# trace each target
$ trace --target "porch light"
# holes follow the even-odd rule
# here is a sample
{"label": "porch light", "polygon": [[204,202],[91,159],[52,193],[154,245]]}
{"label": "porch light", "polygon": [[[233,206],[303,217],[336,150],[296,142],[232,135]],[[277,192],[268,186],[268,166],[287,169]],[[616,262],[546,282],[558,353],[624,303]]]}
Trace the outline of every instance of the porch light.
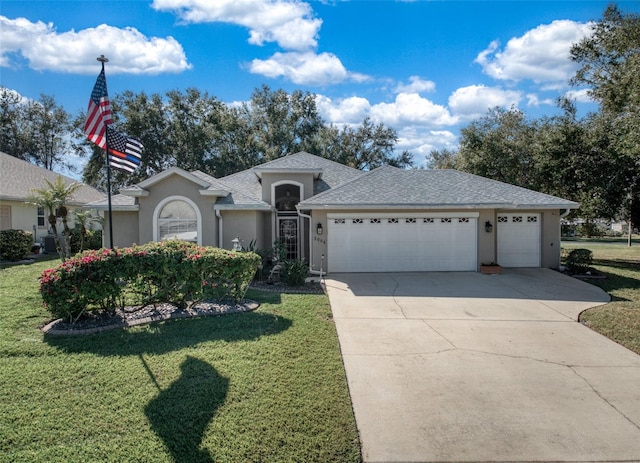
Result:
{"label": "porch light", "polygon": [[485,230],[487,233],[491,233],[493,229],[493,226],[491,222],[490,221],[486,221],[485,224]]}
{"label": "porch light", "polygon": [[238,236],[231,241],[232,243],[232,250],[237,251],[241,251],[242,249],[242,242],[239,238]]}
{"label": "porch light", "polygon": [[322,235],[323,233],[323,227],[321,223],[318,223],[317,226],[316,230],[318,235]]}

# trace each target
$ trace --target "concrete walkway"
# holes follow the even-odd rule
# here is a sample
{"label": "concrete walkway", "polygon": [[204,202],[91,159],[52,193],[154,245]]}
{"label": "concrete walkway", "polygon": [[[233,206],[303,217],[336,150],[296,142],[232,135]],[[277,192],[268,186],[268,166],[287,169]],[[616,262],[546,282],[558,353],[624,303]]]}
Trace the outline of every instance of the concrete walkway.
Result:
{"label": "concrete walkway", "polygon": [[608,296],[596,287],[545,269],[518,269],[491,276],[474,273],[338,274],[325,280],[337,328],[361,442],[364,462],[451,462],[562,461],[567,462],[640,461],[640,356],[575,322],[583,309],[607,303]]}

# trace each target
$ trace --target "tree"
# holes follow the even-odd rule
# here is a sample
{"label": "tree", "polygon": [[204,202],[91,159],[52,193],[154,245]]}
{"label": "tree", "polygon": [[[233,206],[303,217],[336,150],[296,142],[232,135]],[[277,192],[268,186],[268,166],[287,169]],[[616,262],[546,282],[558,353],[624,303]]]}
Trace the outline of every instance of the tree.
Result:
{"label": "tree", "polygon": [[427,166],[430,169],[457,169],[457,160],[458,152],[447,149],[437,150],[435,149],[430,152],[429,159]]}
{"label": "tree", "polygon": [[57,167],[71,167],[65,160],[67,155],[72,148],[68,138],[71,128],[70,115],[50,96],[42,94],[38,101],[28,101],[15,92],[2,88],[0,92],[0,149],[8,154],[41,166],[49,170],[53,170]]}
{"label": "tree", "polygon": [[[82,184],[76,183],[66,183],[59,174],[54,182],[44,179],[48,188],[34,189],[26,202],[45,209],[48,213],[48,221],[51,227],[57,250],[63,262],[70,257],[71,241],[71,232],[68,226],[68,209],[67,205],[73,194]],[[59,216],[62,221],[63,227],[64,245],[59,239],[57,227],[57,220]]]}
{"label": "tree", "polygon": [[456,167],[461,170],[515,185],[535,189],[538,182],[535,164],[535,155],[533,142],[537,131],[536,122],[528,120],[523,112],[514,108],[507,110],[503,108],[497,107],[489,110],[488,114],[479,119],[473,121],[466,127],[461,129],[459,153],[456,158]]}
{"label": "tree", "polygon": [[253,146],[256,150],[254,159],[259,162],[270,161],[289,154],[309,149],[316,134],[321,130],[323,123],[316,106],[315,95],[297,90],[290,94],[281,89],[272,91],[268,86],[264,85],[252,93],[249,103],[245,103],[239,113],[240,117],[248,127],[254,142]]}
{"label": "tree", "polygon": [[346,126],[341,129],[332,126],[326,127],[320,132],[319,136],[315,141],[319,155],[360,170],[370,170],[385,165],[389,165],[401,168],[412,166],[412,154],[405,150],[399,155],[394,155],[394,147],[398,140],[397,133],[394,129],[387,127],[380,123],[376,125],[367,116],[360,126],[354,127]]}
{"label": "tree", "polygon": [[615,4],[607,6],[602,19],[593,24],[592,33],[571,48],[571,59],[581,66],[571,80],[572,85],[588,85],[590,97],[599,103],[600,111],[597,117],[591,117],[592,126],[603,128],[607,132],[598,131],[601,137],[608,138],[608,145],[602,153],[608,159],[611,166],[608,182],[608,191],[615,191],[619,198],[612,203],[611,215],[621,212],[630,222],[632,228],[632,218],[640,215],[640,132],[638,128],[640,124],[640,15],[633,13],[622,13]]}

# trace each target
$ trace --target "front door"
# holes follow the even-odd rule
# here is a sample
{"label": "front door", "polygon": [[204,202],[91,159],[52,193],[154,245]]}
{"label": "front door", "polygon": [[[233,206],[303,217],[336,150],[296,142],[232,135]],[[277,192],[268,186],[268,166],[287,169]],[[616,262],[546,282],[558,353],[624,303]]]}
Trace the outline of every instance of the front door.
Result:
{"label": "front door", "polygon": [[299,251],[299,220],[298,216],[278,216],[278,239],[284,246],[286,259],[290,260],[294,260],[298,259]]}

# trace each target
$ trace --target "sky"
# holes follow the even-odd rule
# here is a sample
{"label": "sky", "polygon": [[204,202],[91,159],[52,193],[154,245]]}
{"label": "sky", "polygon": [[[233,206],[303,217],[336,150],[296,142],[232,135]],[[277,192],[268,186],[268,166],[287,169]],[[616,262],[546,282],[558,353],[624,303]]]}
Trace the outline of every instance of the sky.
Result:
{"label": "sky", "polygon": [[[456,149],[461,129],[496,106],[518,108],[533,118],[557,114],[556,99],[562,95],[574,99],[583,115],[597,107],[589,100],[585,88],[570,87],[568,81],[577,68],[569,59],[570,45],[590,34],[590,22],[601,18],[608,1],[370,1],[216,0],[131,0],[127,1],[3,0],[0,6],[0,85],[32,100],[48,94],[73,115],[85,110],[101,64],[95,58],[105,54],[108,91],[111,97],[126,90],[151,94],[194,87],[231,105],[249,100],[254,89],[264,84],[272,89],[301,90],[316,94],[317,106],[324,121],[341,126],[360,124],[366,116],[398,131],[397,151],[411,150],[415,166],[424,166],[432,149]],[[622,12],[640,12],[639,1],[618,1]]]}

